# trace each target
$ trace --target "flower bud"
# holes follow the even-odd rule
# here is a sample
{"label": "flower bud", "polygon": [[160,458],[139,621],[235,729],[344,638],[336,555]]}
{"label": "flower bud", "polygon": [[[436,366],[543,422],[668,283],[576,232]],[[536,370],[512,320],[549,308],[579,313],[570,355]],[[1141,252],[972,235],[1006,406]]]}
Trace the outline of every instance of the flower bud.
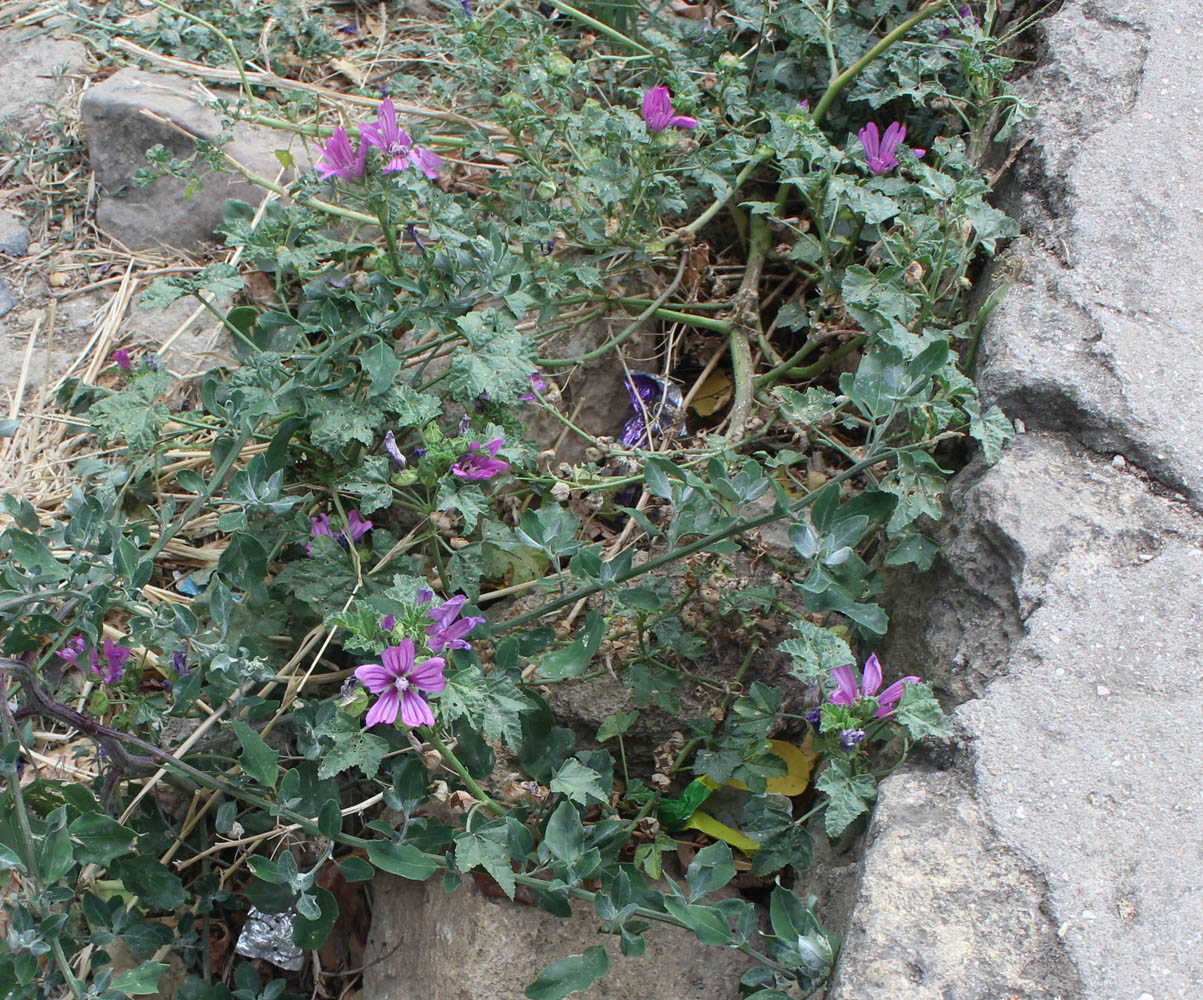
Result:
{"label": "flower bud", "polygon": [[552,182],[548,180],[544,180],[537,185],[536,192],[539,196],[545,200],[551,199],[555,194],[557,190],[557,186]]}
{"label": "flower bud", "polygon": [[723,71],[728,72],[734,71],[742,66],[742,61],[738,56],[730,52],[724,52],[717,60],[719,66]]}

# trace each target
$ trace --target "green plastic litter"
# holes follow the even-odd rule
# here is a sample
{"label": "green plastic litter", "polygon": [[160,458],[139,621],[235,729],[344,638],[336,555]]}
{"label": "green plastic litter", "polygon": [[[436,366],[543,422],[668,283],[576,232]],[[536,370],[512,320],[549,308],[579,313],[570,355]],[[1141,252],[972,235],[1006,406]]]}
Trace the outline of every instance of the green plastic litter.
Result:
{"label": "green plastic litter", "polygon": [[680,832],[692,815],[710,795],[714,785],[704,783],[700,778],[691,782],[684,790],[679,799],[662,799],[658,807],[657,816],[663,828],[670,833]]}

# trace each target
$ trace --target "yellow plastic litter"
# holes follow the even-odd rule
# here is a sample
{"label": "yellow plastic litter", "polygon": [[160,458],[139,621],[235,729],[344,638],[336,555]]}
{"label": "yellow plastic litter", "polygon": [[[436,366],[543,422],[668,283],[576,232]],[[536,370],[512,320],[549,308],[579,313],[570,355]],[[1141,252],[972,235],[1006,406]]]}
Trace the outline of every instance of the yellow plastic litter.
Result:
{"label": "yellow plastic litter", "polygon": [[683,828],[697,830],[714,839],[721,840],[746,854],[751,854],[758,850],[758,844],[732,828],[720,822],[704,812],[695,811],[685,824]]}
{"label": "yellow plastic litter", "polygon": [[[800,794],[807,788],[813,765],[817,755],[812,751],[813,735],[809,733],[801,747],[782,741],[770,741],[773,754],[781,758],[787,766],[787,774],[766,778],[767,793],[784,795],[790,797]],[[705,812],[695,810],[683,825],[683,829],[694,829],[750,855],[756,851],[759,845],[738,831],[720,822]],[[713,791],[720,787],[719,783],[708,777],[702,775],[696,781]],[[747,791],[748,787],[744,782],[733,779],[723,783],[727,786]]]}
{"label": "yellow plastic litter", "polygon": [[[771,794],[780,794],[792,797],[800,794],[807,788],[813,764],[817,756],[811,748],[813,743],[813,734],[808,733],[802,747],[778,740],[769,741],[773,754],[781,758],[787,766],[787,775],[767,777],[767,792]],[[749,791],[747,784],[737,779],[731,779],[724,784],[737,789]]]}

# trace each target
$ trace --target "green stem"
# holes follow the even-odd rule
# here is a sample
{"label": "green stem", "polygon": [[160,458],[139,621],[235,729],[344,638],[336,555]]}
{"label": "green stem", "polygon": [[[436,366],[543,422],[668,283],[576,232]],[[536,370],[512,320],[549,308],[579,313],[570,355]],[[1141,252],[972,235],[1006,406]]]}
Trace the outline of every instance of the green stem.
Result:
{"label": "green stem", "polygon": [[207,29],[223,42],[230,52],[241,81],[243,89],[252,110],[256,110],[256,101],[240,54],[231,39],[210,22],[186,10],[160,0],[151,0],[155,5],[176,15],[191,21]]}
{"label": "green stem", "polygon": [[[806,494],[783,511],[772,511],[764,515],[715,531],[688,544],[671,550],[604,583],[589,584],[540,607],[502,622],[495,627],[499,631],[507,631],[537,620],[602,591],[618,587],[629,580],[710,547],[723,540],[763,526],[787,516],[793,517],[812,504],[820,491],[816,490]],[[926,446],[930,442],[914,442],[867,457],[831,479],[824,486],[845,481],[876,465],[900,455]]]}
{"label": "green stem", "polygon": [[495,815],[504,816],[507,812],[505,808],[490,797],[470,774],[466,768],[458,758],[438,736],[431,727],[419,727],[423,738],[428,742],[442,755],[444,759],[460,777],[473,795],[483,806]]}
{"label": "green stem", "polygon": [[660,306],[670,298],[680,284],[688,258],[683,253],[674,279],[656,299],[618,335],[599,347],[579,357],[567,359],[536,358],[536,363],[545,368],[568,367],[601,357],[627,340],[641,327],[643,323],[659,310]]}
{"label": "green stem", "polygon": [[654,56],[653,52],[645,46],[602,22],[560,0],[547,0],[550,6],[611,39],[634,49],[646,56]]}
{"label": "green stem", "polygon": [[763,162],[763,158],[758,156],[749,161],[737,175],[732,184],[731,189],[726,195],[716,200],[700,215],[691,223],[669,236],[665,242],[665,247],[670,246],[682,239],[685,234],[696,234],[717,215],[737,192],[743,183],[757,166]]}
{"label": "green stem", "polygon": [[887,34],[860,59],[832,81],[821,98],[813,113],[813,119],[817,124],[821,121],[840,92],[883,52],[897,42],[913,28],[942,7],[950,5],[953,0],[935,0]]}

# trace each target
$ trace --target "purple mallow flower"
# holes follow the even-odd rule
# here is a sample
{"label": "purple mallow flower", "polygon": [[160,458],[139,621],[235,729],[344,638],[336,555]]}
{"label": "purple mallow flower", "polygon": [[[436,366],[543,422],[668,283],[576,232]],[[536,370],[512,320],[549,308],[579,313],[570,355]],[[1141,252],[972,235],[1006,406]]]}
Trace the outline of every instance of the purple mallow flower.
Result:
{"label": "purple mallow flower", "polygon": [[504,442],[504,438],[496,438],[482,445],[479,441],[472,441],[468,451],[457,460],[451,467],[452,474],[461,479],[468,481],[481,481],[490,479],[508,470],[509,463],[496,457]]}
{"label": "purple mallow flower", "polygon": [[375,123],[361,126],[361,134],[365,142],[378,148],[387,161],[382,171],[386,173],[408,169],[411,164],[424,172],[427,177],[433,180],[437,177],[442,158],[431,151],[414,145],[412,138],[397,122],[395,107],[389,98],[385,98],[380,105]]}
{"label": "purple mallow flower", "polygon": [[840,732],[839,737],[840,745],[845,751],[849,751],[865,739],[866,734],[864,730],[860,729],[845,729]]}
{"label": "purple mallow flower", "polygon": [[[894,151],[905,138],[907,129],[905,125],[895,122],[888,126],[884,135],[880,135],[876,124],[870,121],[857,133],[864,149],[868,166],[875,175],[881,175],[898,166],[899,162]],[[912,148],[912,153],[920,159],[925,153],[924,149]]]}
{"label": "purple mallow flower", "polygon": [[433,652],[441,652],[445,649],[470,649],[470,644],[463,638],[477,626],[486,620],[482,617],[467,617],[457,620],[466,600],[466,596],[461,595],[451,599],[440,606],[427,611],[427,615],[432,619],[433,624],[427,627],[428,645]]}
{"label": "purple mallow flower", "polygon": [[416,664],[413,640],[407,637],[398,645],[386,647],[382,654],[382,663],[363,665],[355,669],[355,675],[371,693],[380,696],[365,717],[365,725],[370,727],[380,723],[393,724],[399,715],[406,726],[434,725],[434,717],[431,708],[418,692],[437,692],[445,689],[446,681],[443,672],[445,661],[440,657],[430,658]]}
{"label": "purple mallow flower", "polygon": [[382,618],[380,625],[383,632],[390,632],[394,630],[396,625],[395,615],[389,614]]}
{"label": "purple mallow flower", "polygon": [[386,452],[398,469],[403,470],[407,467],[407,461],[396,442],[394,431],[390,430],[385,435],[383,444]]}
{"label": "purple mallow flower", "polygon": [[469,0],[460,0],[460,4],[466,16],[470,19],[475,19],[470,5]]}
{"label": "purple mallow flower", "polygon": [[670,93],[667,87],[657,86],[643,92],[642,116],[649,131],[658,134],[670,127],[693,130],[699,124],[695,118],[676,114],[672,106]]}
{"label": "purple mallow flower", "polygon": [[547,388],[547,383],[538,372],[531,374],[528,378],[531,390],[519,397],[520,401],[527,402],[536,400],[536,393],[542,394],[546,392]]}
{"label": "purple mallow flower", "polygon": [[[311,537],[325,536],[333,538],[338,544],[344,548],[348,547],[348,535],[342,531],[334,532],[328,514],[320,513],[311,517]],[[350,543],[356,543],[374,527],[372,521],[362,518],[357,510],[351,510],[347,517],[348,530],[350,538]],[[312,540],[307,547],[307,555],[313,556],[313,545]]]}
{"label": "purple mallow flower", "polygon": [[130,372],[132,367],[129,353],[124,349],[119,349],[113,352],[112,359],[119,369],[124,372]]}
{"label": "purple mallow flower", "polygon": [[420,237],[415,224],[410,223],[406,225],[406,233],[424,255],[426,251],[426,245]]}
{"label": "purple mallow flower", "polygon": [[348,528],[351,543],[356,543],[366,535],[373,527],[372,521],[362,518],[357,510],[351,510],[347,516]]}
{"label": "purple mallow flower", "polygon": [[[957,10],[955,14],[957,26],[962,28],[970,26],[974,27],[978,27],[980,23],[969,5],[962,5]],[[954,29],[950,26],[945,26],[940,33],[939,38],[942,40],[948,37]]]}
{"label": "purple mallow flower", "polygon": [[101,668],[100,655],[95,647],[88,647],[83,635],[76,635],[59,652],[60,657],[83,671],[86,667],[79,661],[84,653],[88,653],[88,664],[86,670],[108,685],[115,683],[121,678],[126,662],[133,653],[130,649],[117,645],[112,639],[105,637],[103,644],[104,669]]}
{"label": "purple mallow flower", "polygon": [[652,374],[641,372],[632,372],[624,383],[636,414],[625,423],[620,440],[625,447],[651,447],[652,432],[662,434],[668,430],[677,418],[683,402],[679,388],[673,383]]}
{"label": "purple mallow flower", "polygon": [[906,676],[893,683],[878,695],[882,680],[881,666],[875,654],[871,654],[865,663],[861,685],[858,691],[854,672],[852,666],[842,666],[831,671],[838,687],[828,698],[831,703],[850,706],[860,699],[876,696],[878,707],[876,717],[881,718],[891,714],[902,696],[905,683],[919,682],[920,678],[913,675]]}
{"label": "purple mallow flower", "polygon": [[353,150],[346,129],[339,127],[334,129],[332,136],[322,147],[322,158],[314,165],[322,180],[335,176],[348,180],[357,180],[363,177],[367,145],[362,142],[357,150]]}

